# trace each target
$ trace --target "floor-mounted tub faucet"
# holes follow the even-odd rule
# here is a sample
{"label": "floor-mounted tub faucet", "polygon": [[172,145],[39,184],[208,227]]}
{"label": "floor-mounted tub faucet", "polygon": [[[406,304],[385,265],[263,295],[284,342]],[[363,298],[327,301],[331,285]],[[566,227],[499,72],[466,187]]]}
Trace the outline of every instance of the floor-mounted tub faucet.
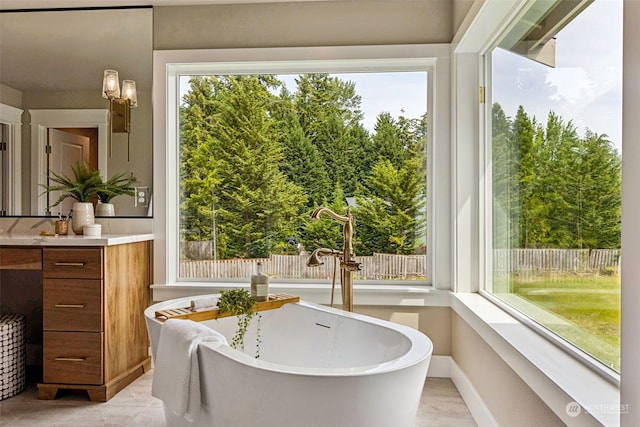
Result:
{"label": "floor-mounted tub faucet", "polygon": [[[340,277],[342,301],[343,310],[353,312],[353,272],[362,269],[361,263],[356,261],[352,243],[354,228],[354,217],[347,207],[345,215],[339,215],[327,208],[322,207],[315,210],[311,215],[311,219],[318,219],[322,213],[338,221],[343,223],[343,247],[341,251],[333,249],[321,248],[315,249],[312,253],[307,263],[309,267],[319,266],[323,264],[319,257],[328,256],[333,256],[340,260],[340,267],[341,273]],[[332,291],[332,304],[333,302],[333,289]]]}

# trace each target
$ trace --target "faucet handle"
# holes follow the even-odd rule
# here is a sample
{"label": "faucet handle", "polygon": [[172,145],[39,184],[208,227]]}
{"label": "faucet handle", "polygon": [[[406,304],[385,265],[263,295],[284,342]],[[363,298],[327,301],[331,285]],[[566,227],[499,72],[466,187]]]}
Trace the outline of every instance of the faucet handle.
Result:
{"label": "faucet handle", "polygon": [[360,271],[364,268],[360,262],[352,261],[348,261],[343,263],[342,264],[342,265],[346,270],[351,271]]}

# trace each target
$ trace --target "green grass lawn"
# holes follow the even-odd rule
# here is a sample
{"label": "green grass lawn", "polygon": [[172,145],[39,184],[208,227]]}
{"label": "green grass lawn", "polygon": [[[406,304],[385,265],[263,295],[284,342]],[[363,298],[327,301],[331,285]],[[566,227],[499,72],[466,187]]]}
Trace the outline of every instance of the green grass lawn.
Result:
{"label": "green grass lawn", "polygon": [[562,275],[564,276],[541,276],[525,279],[514,276],[509,282],[509,287],[512,294],[519,296],[551,315],[540,316],[540,310],[522,310],[546,327],[619,372],[620,365],[620,276],[594,276]]}

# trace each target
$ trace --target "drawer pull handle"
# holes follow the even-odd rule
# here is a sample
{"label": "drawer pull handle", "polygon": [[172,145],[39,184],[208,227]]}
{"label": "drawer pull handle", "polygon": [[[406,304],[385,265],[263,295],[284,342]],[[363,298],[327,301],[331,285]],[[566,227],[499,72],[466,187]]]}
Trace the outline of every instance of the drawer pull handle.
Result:
{"label": "drawer pull handle", "polygon": [[55,304],[55,308],[84,308],[85,306],[85,304]]}
{"label": "drawer pull handle", "polygon": [[71,357],[57,357],[56,356],[55,361],[62,361],[79,362],[83,362],[87,359],[83,357],[79,358]]}
{"label": "drawer pull handle", "polygon": [[55,266],[77,266],[81,267],[85,265],[85,263],[83,262],[57,262],[56,261]]}

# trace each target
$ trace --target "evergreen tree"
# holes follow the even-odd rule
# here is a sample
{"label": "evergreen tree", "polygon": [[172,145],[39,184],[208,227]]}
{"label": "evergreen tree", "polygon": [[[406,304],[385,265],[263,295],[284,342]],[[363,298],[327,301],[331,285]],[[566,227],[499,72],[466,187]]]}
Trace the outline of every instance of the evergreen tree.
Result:
{"label": "evergreen tree", "polygon": [[[211,98],[206,101],[212,103],[216,126],[207,129],[211,148],[202,156],[211,156],[216,160],[217,179],[214,185],[208,186],[202,185],[195,194],[185,195],[185,199],[192,199],[198,194],[214,194],[219,258],[248,257],[259,257],[268,256],[277,243],[283,240],[294,231],[298,218],[300,207],[306,203],[306,198],[301,189],[289,181],[279,169],[282,158],[282,151],[273,117],[268,112],[275,98],[270,91],[279,83],[271,76],[227,76],[209,78],[208,83],[212,86]],[[190,127],[196,129],[199,125],[193,122]]]}
{"label": "evergreen tree", "polygon": [[572,122],[565,123],[560,117],[553,112],[549,112],[546,128],[546,135],[543,146],[539,151],[541,155],[540,167],[538,173],[541,177],[538,192],[540,198],[545,207],[545,216],[548,222],[547,232],[538,238],[543,247],[549,247],[572,248],[577,247],[576,230],[579,220],[575,214],[575,192],[577,188],[573,182],[573,177],[580,172],[577,168],[580,156],[578,152],[580,143],[579,136]]}
{"label": "evergreen tree", "polygon": [[511,182],[510,187],[516,187],[519,196],[517,202],[518,206],[511,206],[510,214],[514,240],[520,242],[520,247],[533,247],[539,230],[536,226],[540,224],[537,220],[541,214],[540,210],[541,206],[538,201],[536,165],[538,164],[537,152],[535,148],[537,139],[537,135],[535,121],[530,119],[521,105],[517,111],[515,119],[512,125],[511,135],[514,157],[514,165],[517,171],[513,178],[515,182]]}
{"label": "evergreen tree", "polygon": [[572,122],[565,122],[553,112],[549,113],[545,128],[530,119],[521,106],[513,122],[507,117],[497,103],[493,109],[493,213],[494,247],[549,248],[614,248],[620,246],[620,206],[621,196],[620,157],[606,136],[598,135],[587,130],[584,138],[580,138]]}
{"label": "evergreen tree", "polygon": [[424,182],[421,178],[421,161],[417,158],[412,158],[404,162],[400,168],[396,168],[389,159],[381,159],[373,168],[371,174],[366,182],[366,190],[363,196],[357,197],[357,207],[355,214],[358,220],[359,231],[356,242],[359,253],[366,254],[379,253],[414,254],[419,246],[424,244],[422,233],[425,221],[425,213]]}
{"label": "evergreen tree", "polygon": [[355,84],[351,82],[345,82],[326,73],[301,74],[297,80],[297,90],[295,98],[295,106],[300,119],[300,123],[306,134],[313,139],[318,130],[329,117],[334,116],[340,118],[343,125],[347,127],[360,123],[363,117],[360,107],[362,98],[355,92]]}
{"label": "evergreen tree", "polygon": [[509,248],[509,242],[517,235],[515,231],[519,214],[519,198],[516,166],[518,158],[515,145],[511,136],[511,121],[502,108],[498,103],[494,103],[492,110],[492,176],[493,248]]}
{"label": "evergreen tree", "polygon": [[[314,209],[308,211],[304,217],[303,228],[303,237],[302,241],[305,247],[310,251],[320,247],[337,249],[343,247],[343,235],[341,223],[324,217],[316,219],[311,219],[311,214]],[[338,185],[333,192],[333,198],[327,207],[334,212],[343,215],[346,211],[347,206],[343,190]]]}
{"label": "evergreen tree", "polygon": [[385,159],[389,160],[394,167],[399,168],[407,158],[407,152],[400,137],[397,125],[389,113],[383,112],[378,115],[375,126],[375,132],[372,138],[372,147],[377,156],[374,160],[379,161]]}
{"label": "evergreen tree", "polygon": [[[397,123],[399,137],[401,141],[406,154],[406,159],[413,157],[420,159],[422,163],[421,172],[426,181],[427,160],[427,113],[425,112],[420,118],[408,118],[402,115],[398,118]],[[425,183],[425,198],[426,196],[426,182]]]}
{"label": "evergreen tree", "polygon": [[323,205],[331,193],[331,182],[324,162],[317,148],[305,134],[300,124],[297,113],[294,108],[291,94],[284,88],[280,94],[278,102],[274,103],[271,111],[273,117],[276,121],[276,125],[283,150],[283,156],[280,168],[290,181],[301,187],[308,196],[306,208],[312,208]]}
{"label": "evergreen tree", "polygon": [[213,232],[213,208],[217,200],[216,195],[210,190],[220,183],[219,170],[220,164],[214,155],[215,151],[215,141],[211,135],[215,128],[218,115],[213,99],[213,90],[211,78],[205,77],[194,77],[190,79],[191,90],[185,95],[180,111],[180,160],[179,164],[180,184],[180,233],[183,240],[211,240]]}
{"label": "evergreen tree", "polygon": [[347,195],[353,195],[359,178],[359,157],[362,153],[367,151],[368,138],[366,132],[362,132],[360,122],[363,116],[360,109],[361,97],[355,93],[355,84],[351,82],[345,82],[336,77],[332,77],[327,74],[303,74],[296,80],[298,88],[294,98],[294,103],[300,124],[305,134],[318,150],[322,158],[333,188],[338,187],[342,188]]}
{"label": "evergreen tree", "polygon": [[353,166],[353,179],[345,189],[348,190],[348,195],[353,196],[357,193],[359,183],[363,182],[371,171],[375,158],[375,154],[372,148],[371,137],[368,131],[360,124],[349,127],[348,138],[348,157]]}
{"label": "evergreen tree", "polygon": [[566,215],[566,225],[572,236],[572,247],[583,248],[620,248],[621,188],[621,161],[615,149],[605,135],[599,135],[587,130],[584,138],[579,140],[578,146],[573,149],[574,157],[571,167],[573,173],[567,175],[567,200],[570,207]]}

